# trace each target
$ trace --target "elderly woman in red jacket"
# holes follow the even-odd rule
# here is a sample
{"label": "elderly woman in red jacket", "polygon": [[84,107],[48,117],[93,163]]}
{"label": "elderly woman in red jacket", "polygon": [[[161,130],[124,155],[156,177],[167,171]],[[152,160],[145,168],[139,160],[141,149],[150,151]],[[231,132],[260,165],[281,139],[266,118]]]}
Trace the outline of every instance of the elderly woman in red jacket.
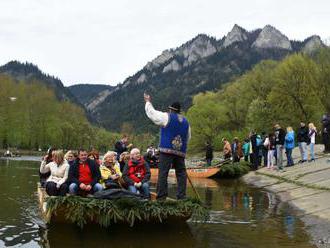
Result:
{"label": "elderly woman in red jacket", "polygon": [[144,196],[142,197],[149,199],[150,197],[149,184],[150,176],[151,176],[149,167],[140,153],[140,150],[136,148],[133,148],[130,154],[130,159],[124,169],[123,173],[123,177],[128,186],[129,191],[133,192],[134,193],[138,193],[138,192]]}

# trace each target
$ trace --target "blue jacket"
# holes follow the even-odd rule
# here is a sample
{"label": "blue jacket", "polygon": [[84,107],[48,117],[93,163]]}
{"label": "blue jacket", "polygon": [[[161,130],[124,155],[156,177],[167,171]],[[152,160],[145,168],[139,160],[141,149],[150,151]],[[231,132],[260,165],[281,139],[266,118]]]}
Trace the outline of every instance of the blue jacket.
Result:
{"label": "blue jacket", "polygon": [[250,153],[250,143],[249,142],[245,142],[242,147],[244,155],[244,156],[248,156]]}
{"label": "blue jacket", "polygon": [[285,137],[285,148],[288,149],[293,149],[295,145],[295,136],[294,131],[291,131],[287,133]]}

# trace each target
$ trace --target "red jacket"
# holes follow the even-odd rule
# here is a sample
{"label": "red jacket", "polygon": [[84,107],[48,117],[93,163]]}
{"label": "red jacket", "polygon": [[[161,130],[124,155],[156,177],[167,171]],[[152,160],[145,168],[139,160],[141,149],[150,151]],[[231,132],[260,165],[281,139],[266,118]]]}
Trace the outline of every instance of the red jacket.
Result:
{"label": "red jacket", "polygon": [[150,169],[149,167],[142,157],[141,158],[141,159],[137,161],[136,162],[130,159],[124,169],[123,173],[123,177],[126,182],[130,185],[134,185],[134,183],[136,183],[143,182],[141,183],[148,182],[150,179]]}

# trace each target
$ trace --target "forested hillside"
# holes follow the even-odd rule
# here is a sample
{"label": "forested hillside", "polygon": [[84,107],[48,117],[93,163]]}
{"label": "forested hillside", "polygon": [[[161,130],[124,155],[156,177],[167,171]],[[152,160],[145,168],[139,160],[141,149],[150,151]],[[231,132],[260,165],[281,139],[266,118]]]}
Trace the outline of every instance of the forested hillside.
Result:
{"label": "forested hillside", "polygon": [[203,149],[205,140],[210,141],[215,144],[216,148],[220,148],[221,138],[226,137],[231,139],[235,136],[246,138],[250,130],[271,132],[274,124],[278,123],[283,127],[291,126],[295,129],[299,128],[300,121],[312,122],[320,129],[320,119],[325,112],[330,112],[330,48],[323,48],[310,56],[302,53],[293,54],[280,62],[268,60],[258,64],[250,71],[225,86],[217,92],[202,93],[194,97],[192,107],[186,112],[193,131],[192,140],[190,146],[191,151],[197,151]]}
{"label": "forested hillside", "polygon": [[23,63],[16,61],[12,61],[0,67],[0,73],[3,74],[8,75],[12,78],[18,81],[22,80],[26,83],[33,82],[37,80],[49,88],[54,90],[56,97],[60,100],[70,101],[77,104],[81,104],[77,100],[75,96],[64,86],[60,79],[50,75],[44,73],[35,65],[31,63]]}
{"label": "forested hillside", "polygon": [[111,85],[95,84],[77,84],[75,85],[74,85],[67,87],[70,91],[82,105],[87,106],[91,101],[94,98],[101,92],[107,90],[111,90],[115,87],[109,86]]}

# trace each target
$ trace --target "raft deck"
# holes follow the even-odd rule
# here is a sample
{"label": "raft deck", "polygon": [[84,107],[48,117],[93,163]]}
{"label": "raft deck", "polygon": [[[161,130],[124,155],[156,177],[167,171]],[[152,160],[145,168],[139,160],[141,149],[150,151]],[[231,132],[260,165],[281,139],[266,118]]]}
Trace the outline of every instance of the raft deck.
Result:
{"label": "raft deck", "polygon": [[[152,199],[149,201],[140,201],[132,202],[125,206],[126,203],[118,203],[118,206],[114,204],[117,200],[98,199],[91,197],[67,196],[63,197],[57,196],[48,196],[44,188],[42,188],[38,183],[38,196],[40,207],[42,217],[47,224],[63,223],[72,224],[72,223],[82,226],[86,224],[98,224],[105,227],[116,224],[124,224],[128,226],[131,226],[139,224],[152,224],[171,223],[175,224],[180,223],[185,223],[193,214],[196,210],[200,213],[206,209],[198,203],[183,201],[178,201],[171,199],[161,202],[156,201],[156,195],[152,193]],[[84,211],[81,217],[77,216],[75,211]],[[95,210],[96,211],[89,211],[88,208]],[[51,208],[48,207],[50,203]]]}

